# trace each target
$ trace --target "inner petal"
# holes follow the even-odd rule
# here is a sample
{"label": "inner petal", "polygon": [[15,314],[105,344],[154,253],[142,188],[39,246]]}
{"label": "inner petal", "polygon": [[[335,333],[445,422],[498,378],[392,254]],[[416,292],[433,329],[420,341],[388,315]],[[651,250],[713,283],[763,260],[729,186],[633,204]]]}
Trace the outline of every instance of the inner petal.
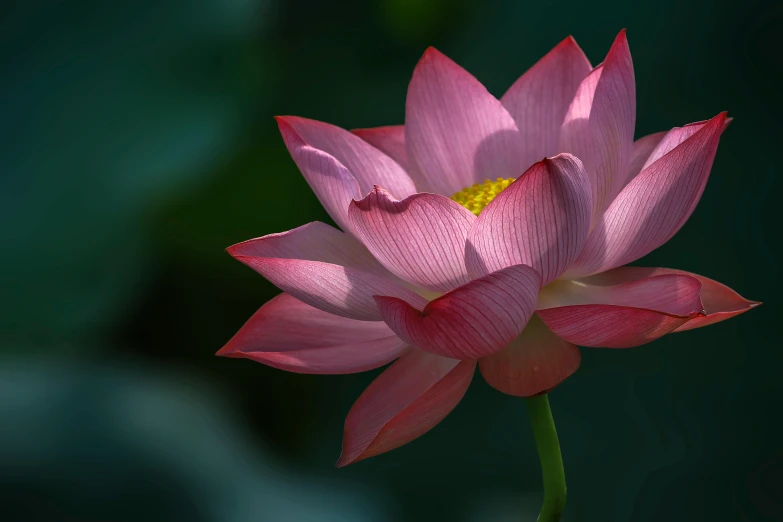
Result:
{"label": "inner petal", "polygon": [[488,179],[481,183],[477,183],[458,192],[451,196],[451,199],[469,210],[474,214],[478,216],[485,207],[502,191],[515,181],[515,178],[499,178],[493,181]]}

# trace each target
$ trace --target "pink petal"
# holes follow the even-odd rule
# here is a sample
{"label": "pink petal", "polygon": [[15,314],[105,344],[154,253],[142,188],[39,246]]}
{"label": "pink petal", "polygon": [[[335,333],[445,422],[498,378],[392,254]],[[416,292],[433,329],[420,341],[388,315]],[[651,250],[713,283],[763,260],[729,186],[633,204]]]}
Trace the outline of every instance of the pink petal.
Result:
{"label": "pink petal", "polygon": [[570,36],[559,44],[519,78],[501,98],[501,102],[515,120],[521,136],[520,146],[524,165],[530,165],[544,157],[553,156],[559,152],[559,143],[560,131],[569,106],[581,82],[590,72],[592,68],[589,61],[574,39]]}
{"label": "pink petal", "polygon": [[486,381],[497,390],[510,395],[528,397],[548,392],[575,372],[580,364],[581,356],[577,347],[553,334],[542,321],[534,315],[520,336],[499,352],[479,360],[479,368]]}
{"label": "pink petal", "polygon": [[359,185],[354,177],[339,161],[329,154],[307,145],[286,121],[281,118],[277,120],[280,130],[289,152],[311,188],[325,209],[340,228],[346,231],[350,230],[347,221],[347,208],[350,201],[355,198],[360,197],[360,190]]}
{"label": "pink petal", "polygon": [[474,280],[430,302],[424,308],[396,297],[376,296],[376,301],[385,321],[400,338],[422,349],[436,354],[459,359],[478,359],[496,352],[504,347],[521,333],[533,312],[540,283],[540,275],[533,269],[524,265],[515,265]]}
{"label": "pink petal", "polygon": [[415,194],[401,201],[394,200],[386,190],[376,187],[364,200],[352,202],[349,208],[349,220],[356,234],[378,260],[392,272],[403,279],[432,290],[447,291],[468,282],[464,258],[465,245],[467,234],[476,218],[471,212],[457,203],[443,196],[426,193]]}
{"label": "pink petal", "polygon": [[393,277],[380,265],[354,237],[319,222],[314,222],[284,233],[273,234],[234,245],[228,249],[229,254],[261,274],[282,290],[310,305],[326,312],[354,319],[376,321],[382,319],[372,295],[392,295],[424,307],[426,300],[415,293],[399,285]]}
{"label": "pink petal", "polygon": [[679,332],[705,326],[722,321],[743,313],[761,304],[756,301],[747,300],[730,288],[716,281],[700,275],[680,270],[664,268],[626,267],[618,268],[583,279],[593,284],[602,284],[609,285],[623,283],[665,274],[675,274],[686,275],[697,279],[702,285],[700,295],[706,315],[693,318],[675,330]]}
{"label": "pink petal", "polygon": [[[407,171],[409,171],[409,166],[407,152],[405,144],[405,133],[403,125],[396,125],[392,126],[385,126],[373,128],[355,129],[350,131],[381,151],[394,160]],[[417,187],[421,191],[421,187]]]}
{"label": "pink petal", "polygon": [[681,228],[695,208],[707,182],[725,120],[725,112],[712,119],[697,132],[645,169],[625,187],[595,226],[582,252],[566,275],[571,278],[600,272],[629,263],[645,255],[666,242]]}
{"label": "pink petal", "polygon": [[616,38],[603,64],[592,71],[581,83],[566,115],[561,134],[561,151],[573,153],[583,161],[593,187],[593,222],[597,219],[624,185],[631,157],[636,111],[634,70],[624,29]]}
{"label": "pink petal", "polygon": [[[645,169],[702,128],[709,121],[701,121],[688,124],[682,127],[676,127],[671,130],[652,134],[639,139],[634,144],[632,158],[628,173],[626,184],[639,174],[641,170]],[[724,132],[732,119],[726,118],[723,128]]]}
{"label": "pink petal", "polygon": [[664,131],[645,136],[635,141],[632,148],[631,158],[627,172],[625,184],[631,181],[642,169],[645,163],[659,143],[668,132]]}
{"label": "pink petal", "polygon": [[[300,117],[286,116],[276,118],[290,151],[289,139],[297,143],[301,141],[336,158],[351,173],[358,183],[362,195],[368,193],[375,184],[383,186],[398,197],[405,197],[416,192],[414,183],[402,167],[389,157],[354,134],[333,125]],[[298,140],[291,138],[298,135]],[[350,199],[345,202],[346,208]]]}
{"label": "pink petal", "polygon": [[433,48],[428,48],[416,67],[409,86],[406,104],[405,139],[411,168],[423,177],[434,192],[448,196],[485,179],[516,177],[524,170],[519,150],[520,136],[513,119],[499,101],[491,95],[479,81],[455,63]]}
{"label": "pink petal", "polygon": [[375,379],[359,398],[348,414],[345,424],[342,454],[336,465],[340,467],[398,448],[426,433],[441,421],[455,408],[466,392],[474,374],[475,362],[450,359],[418,350],[411,350]]}
{"label": "pink petal", "polygon": [[656,276],[615,285],[598,283],[589,278],[577,281],[560,281],[541,291],[536,313],[556,335],[574,344],[593,347],[622,348],[637,346],[651,341],[676,329],[692,318],[704,314],[704,308],[699,298],[701,283],[695,278],[685,275],[668,274]]}
{"label": "pink petal", "polygon": [[534,267],[542,276],[542,286],[557,278],[577,257],[588,235],[591,215],[590,185],[580,160],[568,154],[562,154],[536,163],[517,180],[499,194],[480,214],[468,237],[468,246],[466,256],[469,273],[475,277],[513,265],[524,264]]}
{"label": "pink petal", "polygon": [[360,372],[383,366],[401,355],[407,347],[382,321],[360,321],[333,315],[312,307],[287,294],[283,293],[264,304],[216,355],[249,359],[289,372],[316,374],[342,374]]}

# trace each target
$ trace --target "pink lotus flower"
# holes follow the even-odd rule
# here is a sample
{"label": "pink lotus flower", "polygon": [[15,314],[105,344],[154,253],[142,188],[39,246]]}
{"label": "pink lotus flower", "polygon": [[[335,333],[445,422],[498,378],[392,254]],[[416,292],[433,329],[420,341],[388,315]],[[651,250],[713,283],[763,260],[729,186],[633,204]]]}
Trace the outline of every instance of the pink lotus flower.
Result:
{"label": "pink lotus flower", "polygon": [[370,370],[398,359],[371,384],[354,405],[346,418],[341,466],[399,447],[430,430],[458,404],[469,386],[477,364],[487,383],[504,393],[528,397],[548,392],[576,371],[581,361],[577,346],[619,348],[639,346],[669,333],[705,326],[739,314],[757,305],[712,279],[675,269],[624,267],[662,245],[684,225],[702,195],[727,118],[725,114],[633,141],[635,118],[634,73],[626,36],[620,32],[602,64],[593,68],[572,37],[563,41],[517,80],[498,101],[474,77],[434,49],[428,49],[416,67],[407,93],[405,125],[352,131],[298,117],[279,117],[278,124],[287,147],[309,184],[341,231],[319,222],[233,245],[228,252],[285,291],[260,308],[218,354],[251,359],[280,369],[303,373],[340,374]]}

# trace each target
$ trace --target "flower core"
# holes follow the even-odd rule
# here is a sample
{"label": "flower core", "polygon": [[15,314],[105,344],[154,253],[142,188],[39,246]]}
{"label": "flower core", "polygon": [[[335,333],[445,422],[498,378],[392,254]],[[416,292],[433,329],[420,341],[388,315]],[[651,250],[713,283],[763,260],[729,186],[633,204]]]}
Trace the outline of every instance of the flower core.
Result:
{"label": "flower core", "polygon": [[451,196],[451,199],[455,201],[469,210],[477,216],[499,193],[510,185],[516,179],[512,178],[498,178],[495,180],[486,180],[480,184],[475,184],[460,191]]}

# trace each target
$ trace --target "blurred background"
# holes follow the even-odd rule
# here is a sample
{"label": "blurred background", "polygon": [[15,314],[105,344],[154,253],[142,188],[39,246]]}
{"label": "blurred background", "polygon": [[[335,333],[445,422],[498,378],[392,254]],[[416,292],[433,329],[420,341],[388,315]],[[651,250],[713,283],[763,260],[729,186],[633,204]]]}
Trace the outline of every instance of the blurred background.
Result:
{"label": "blurred background", "polygon": [[634,350],[583,350],[582,368],[551,395],[569,481],[566,521],[783,521],[782,352],[777,334],[781,309],[779,192],[783,105],[780,90],[783,6],[771,1],[520,2],[512,0],[376,0],[369,2],[294,0],[139,0],[134,2],[7,0],[0,5],[0,273],[0,518],[9,521],[535,521],[540,499],[540,471],[522,400],[496,393],[477,376],[460,406],[432,432],[399,450],[338,470],[343,420],[354,400],[379,371],[347,376],[297,376],[245,360],[214,358],[216,351],[277,289],[223,252],[235,242],[327,218],[279,139],[273,114],[301,115],[351,128],[403,123],[405,91],[414,66],[427,45],[434,45],[477,76],[498,97],[525,70],[567,35],[573,34],[594,64],[600,62],[617,32],[626,26],[635,63],[638,99],[637,137],[728,111],[736,120],[723,136],[709,185],[693,217],[674,239],[638,264],[683,268],[717,279],[765,306],[725,323],[674,335]]}

